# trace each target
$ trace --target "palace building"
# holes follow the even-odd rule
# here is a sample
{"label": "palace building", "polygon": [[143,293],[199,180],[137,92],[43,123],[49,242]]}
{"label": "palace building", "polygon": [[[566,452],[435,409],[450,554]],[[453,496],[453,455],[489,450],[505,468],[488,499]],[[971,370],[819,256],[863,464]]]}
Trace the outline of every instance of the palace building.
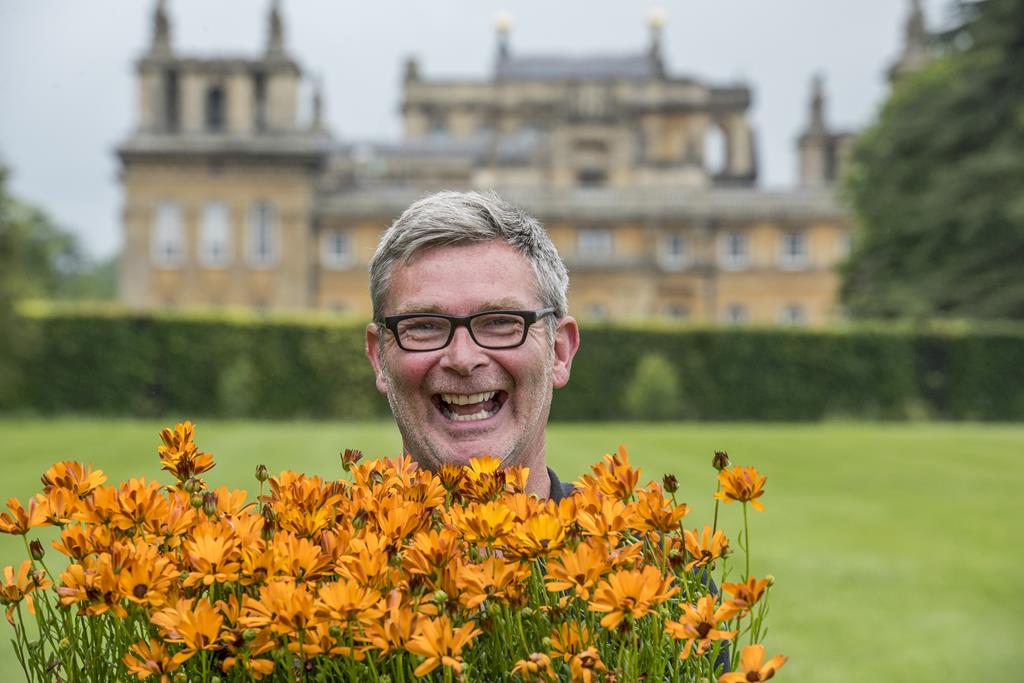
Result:
{"label": "palace building", "polygon": [[[543,222],[571,272],[570,310],[580,318],[632,319],[663,318],[702,322],[824,325],[840,317],[837,266],[849,249],[853,224],[833,188],[853,135],[829,129],[821,80],[813,81],[806,127],[798,142],[799,185],[783,192],[758,189],[756,136],[748,121],[752,95],[749,85],[708,83],[673,74],[663,57],[661,18],[651,17],[649,44],[632,54],[580,56],[519,54],[512,48],[508,23],[499,24],[493,73],[486,80],[431,79],[414,59],[404,65],[401,139],[387,145],[336,141],[326,129],[319,90],[314,89],[309,117],[299,118],[303,70],[286,44],[284,18],[276,1],[270,9],[265,50],[254,57],[209,58],[177,54],[164,1],[154,9],[152,44],[137,62],[138,125],[117,150],[122,163],[124,244],[120,288],[122,301],[137,307],[250,307],[262,310],[316,309],[370,316],[367,267],[382,231],[416,198],[439,189],[494,189]],[[890,72],[891,79],[920,67],[926,58],[920,2],[913,0],[903,55]],[[721,150],[711,159],[708,139],[718,140]]]}

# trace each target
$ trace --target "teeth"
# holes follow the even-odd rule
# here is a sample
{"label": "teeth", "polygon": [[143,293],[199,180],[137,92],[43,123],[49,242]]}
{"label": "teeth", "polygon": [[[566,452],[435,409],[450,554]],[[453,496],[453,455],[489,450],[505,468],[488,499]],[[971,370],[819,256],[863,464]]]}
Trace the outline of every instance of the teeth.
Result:
{"label": "teeth", "polygon": [[485,419],[493,415],[495,411],[481,410],[476,413],[468,415],[462,415],[451,413],[448,417],[454,421],[472,421]]}
{"label": "teeth", "polygon": [[[441,397],[443,401],[449,404],[460,405],[467,405],[490,400],[496,395],[497,391],[490,391],[481,393],[467,395],[442,393]],[[465,416],[468,418],[473,418],[473,416]]]}

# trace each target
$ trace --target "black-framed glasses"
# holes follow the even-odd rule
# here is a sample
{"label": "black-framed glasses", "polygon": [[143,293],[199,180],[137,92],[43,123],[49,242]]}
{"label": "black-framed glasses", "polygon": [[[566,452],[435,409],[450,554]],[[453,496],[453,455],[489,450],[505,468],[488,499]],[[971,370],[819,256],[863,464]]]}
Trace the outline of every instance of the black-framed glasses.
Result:
{"label": "black-framed glasses", "polygon": [[453,339],[456,328],[463,326],[467,328],[473,341],[485,349],[507,349],[520,346],[525,342],[530,328],[538,320],[555,313],[556,308],[547,308],[534,311],[487,311],[463,317],[438,314],[412,313],[384,317],[384,325],[393,333],[400,348],[406,351],[418,352],[433,351],[445,348]]}

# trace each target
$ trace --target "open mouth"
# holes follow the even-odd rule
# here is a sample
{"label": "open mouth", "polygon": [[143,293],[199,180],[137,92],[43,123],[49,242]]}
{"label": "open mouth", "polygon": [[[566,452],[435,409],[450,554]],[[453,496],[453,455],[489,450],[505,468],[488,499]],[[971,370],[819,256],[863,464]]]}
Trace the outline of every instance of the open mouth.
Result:
{"label": "open mouth", "polygon": [[491,417],[499,411],[507,399],[507,392],[498,390],[469,394],[460,394],[442,393],[433,395],[433,402],[443,416],[450,420],[458,422],[466,422],[483,420]]}

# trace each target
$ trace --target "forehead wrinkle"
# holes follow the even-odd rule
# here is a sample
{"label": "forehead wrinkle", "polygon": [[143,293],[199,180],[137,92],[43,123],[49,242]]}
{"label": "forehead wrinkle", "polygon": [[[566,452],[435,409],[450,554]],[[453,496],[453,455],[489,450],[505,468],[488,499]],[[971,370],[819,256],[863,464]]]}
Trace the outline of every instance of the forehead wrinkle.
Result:
{"label": "forehead wrinkle", "polygon": [[[524,304],[518,299],[509,297],[500,299],[484,301],[466,315],[475,313],[500,310],[524,310]],[[453,315],[450,311],[444,307],[436,304],[422,304],[415,302],[399,305],[397,314],[420,313]]]}

